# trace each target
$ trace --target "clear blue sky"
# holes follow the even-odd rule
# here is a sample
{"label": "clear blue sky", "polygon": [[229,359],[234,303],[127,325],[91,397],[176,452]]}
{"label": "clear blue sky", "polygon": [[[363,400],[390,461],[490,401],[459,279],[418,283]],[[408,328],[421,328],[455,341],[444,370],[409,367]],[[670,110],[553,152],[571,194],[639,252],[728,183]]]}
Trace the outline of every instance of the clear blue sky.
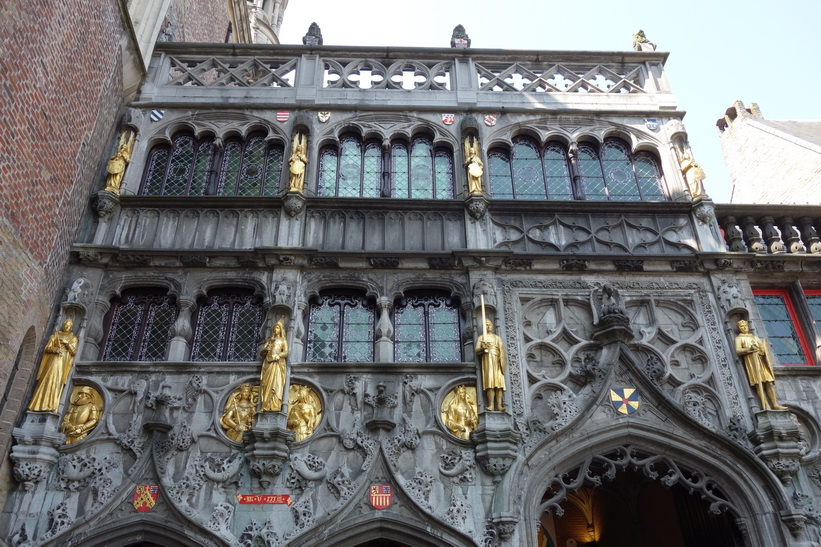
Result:
{"label": "clear blue sky", "polygon": [[658,44],[658,50],[671,52],[665,70],[680,110],[688,112],[684,120],[695,156],[707,173],[706,190],[718,203],[730,201],[731,181],[724,165],[715,122],[735,100],[758,103],[766,119],[821,119],[821,102],[818,91],[821,84],[821,0],[785,0],[778,2],[719,0],[619,2],[612,0],[588,0],[581,2],[546,0],[467,1],[459,0],[418,0],[410,3],[385,0],[290,0],[284,17],[281,40],[285,44],[299,44],[312,21],[321,27],[325,45],[449,47],[452,29],[462,23],[476,48],[615,51],[630,50],[632,33],[642,28],[650,40]]}

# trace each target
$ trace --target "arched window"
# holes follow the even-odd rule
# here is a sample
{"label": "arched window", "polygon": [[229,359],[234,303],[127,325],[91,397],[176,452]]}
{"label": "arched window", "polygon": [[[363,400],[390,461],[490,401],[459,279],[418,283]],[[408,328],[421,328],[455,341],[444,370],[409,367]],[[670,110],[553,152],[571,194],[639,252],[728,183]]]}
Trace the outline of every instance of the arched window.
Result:
{"label": "arched window", "polygon": [[258,359],[257,350],[263,317],[262,305],[259,299],[247,291],[226,291],[210,295],[200,303],[196,314],[191,359],[193,361],[253,361]]}
{"label": "arched window", "polygon": [[284,147],[280,144],[268,144],[262,134],[255,134],[246,140],[231,139],[219,150],[212,138],[195,139],[191,134],[182,134],[175,137],[171,145],[156,145],[149,154],[140,194],[148,195],[180,196],[184,195],[271,196],[277,193],[283,165]]}
{"label": "arched window", "polygon": [[[391,145],[390,156],[386,165],[383,159],[381,145],[377,142],[362,142],[357,136],[347,135],[342,137],[338,146],[329,144],[321,149],[317,195],[324,197],[387,197],[421,199],[451,199],[453,195],[453,166],[452,153],[444,148],[435,148],[429,138],[422,136],[416,137],[409,143],[397,141]],[[386,188],[382,181],[390,176],[390,188]]]}
{"label": "arched window", "polygon": [[269,196],[277,194],[283,163],[284,152],[282,145],[268,146],[262,135],[254,135],[246,141],[236,140],[230,140],[225,144],[220,164],[219,176],[215,194],[230,196]]}
{"label": "arched window", "polygon": [[541,149],[534,140],[526,137],[521,137],[514,140],[512,153],[497,149],[489,153],[489,171],[491,194],[496,199],[541,199],[564,200],[573,199],[573,195],[566,148],[558,143],[550,143]]}
{"label": "arched window", "polygon": [[616,139],[607,139],[600,150],[589,144],[579,144],[575,168],[575,178],[579,181],[577,185],[573,183],[574,171],[566,148],[563,144],[551,142],[541,149],[531,138],[521,137],[514,140],[512,150],[494,149],[488,153],[490,190],[495,199],[603,200],[631,201],[666,200],[662,174],[657,162],[649,153],[631,155],[626,143]]}
{"label": "arched window", "polygon": [[408,296],[399,301],[395,309],[395,362],[458,362],[462,360],[458,304],[444,295],[429,295],[420,294]]}
{"label": "arched window", "polygon": [[375,318],[374,307],[362,296],[328,294],[320,297],[311,304],[308,320],[307,362],[369,362],[373,360],[373,355]]}
{"label": "arched window", "polygon": [[101,361],[159,361],[165,359],[168,343],[171,337],[171,329],[177,316],[177,311],[173,297],[156,290],[131,290],[123,293],[122,297],[113,302],[105,320],[107,327],[102,349]]}
{"label": "arched window", "polygon": [[584,199],[593,200],[636,201],[665,200],[666,196],[662,174],[657,162],[651,155],[643,152],[632,156],[626,143],[617,139],[607,139],[598,151],[592,145],[586,144],[579,145],[579,165]]}

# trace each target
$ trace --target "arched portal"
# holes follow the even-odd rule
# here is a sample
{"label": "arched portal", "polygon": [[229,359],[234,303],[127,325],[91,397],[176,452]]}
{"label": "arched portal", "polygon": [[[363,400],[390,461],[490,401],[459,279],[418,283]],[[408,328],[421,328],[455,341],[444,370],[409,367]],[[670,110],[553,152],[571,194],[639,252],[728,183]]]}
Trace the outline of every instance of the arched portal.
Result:
{"label": "arched portal", "polygon": [[629,468],[616,473],[613,479],[593,488],[585,487],[568,494],[557,510],[544,513],[541,518],[540,545],[567,546],[625,547],[639,545],[663,545],[667,547],[741,547],[745,543],[729,511],[710,512],[711,503],[678,483],[668,487],[637,470]]}

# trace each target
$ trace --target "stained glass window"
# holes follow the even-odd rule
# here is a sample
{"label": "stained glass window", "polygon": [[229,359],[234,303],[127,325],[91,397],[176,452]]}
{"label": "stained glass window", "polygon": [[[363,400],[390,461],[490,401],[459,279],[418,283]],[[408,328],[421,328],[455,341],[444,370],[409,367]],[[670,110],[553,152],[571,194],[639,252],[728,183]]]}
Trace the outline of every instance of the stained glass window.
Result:
{"label": "stained glass window", "polygon": [[267,144],[263,134],[255,134],[245,141],[236,139],[227,141],[220,152],[215,146],[213,138],[195,139],[192,135],[184,134],[175,138],[171,146],[163,145],[155,146],[149,154],[141,194],[148,195],[181,196],[185,195],[266,196],[276,195],[282,173],[284,149],[281,144]]}
{"label": "stained glass window", "polygon": [[113,302],[107,317],[108,326],[102,352],[101,361],[159,361],[165,359],[167,346],[171,336],[171,328],[177,316],[177,310],[172,297],[151,292],[127,292],[120,300]]}
{"label": "stained glass window", "polygon": [[495,149],[488,152],[490,194],[497,199],[527,199],[569,200],[576,199],[633,201],[666,199],[663,179],[657,161],[647,153],[631,154],[626,144],[618,139],[608,139],[599,150],[591,144],[579,144],[575,168],[580,184],[574,185],[573,172],[566,147],[561,143],[550,142],[541,149],[533,139],[527,137],[515,138],[511,150]]}
{"label": "stained glass window", "polygon": [[458,362],[462,360],[458,306],[447,296],[411,295],[400,301],[395,309],[395,361],[400,362]]}
{"label": "stained glass window", "polygon": [[416,137],[409,143],[396,141],[391,145],[389,159],[384,163],[381,144],[377,142],[362,143],[358,136],[346,135],[340,141],[339,146],[325,146],[320,152],[320,160],[317,195],[327,197],[361,197],[374,198],[388,195],[388,189],[383,187],[383,178],[390,177],[390,197],[421,199],[453,199],[453,166],[452,153],[444,148],[434,147],[430,139],[422,136]]}
{"label": "stained glass window", "polygon": [[194,321],[195,327],[191,358],[192,361],[255,361],[258,357],[256,351],[263,318],[262,306],[258,298],[250,294],[238,293],[222,293],[209,296],[200,304]]}
{"label": "stained glass window", "polygon": [[326,295],[320,297],[310,306],[307,351],[307,360],[311,362],[369,362],[373,360],[374,333],[374,308],[364,297],[344,295]]}

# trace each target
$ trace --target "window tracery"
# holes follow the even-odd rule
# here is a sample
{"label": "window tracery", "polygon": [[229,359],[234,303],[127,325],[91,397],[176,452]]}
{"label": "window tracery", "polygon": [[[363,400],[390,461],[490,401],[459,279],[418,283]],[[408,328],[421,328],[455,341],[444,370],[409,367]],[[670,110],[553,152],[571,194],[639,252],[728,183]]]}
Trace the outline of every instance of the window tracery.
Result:
{"label": "window tracery", "polygon": [[549,142],[541,148],[534,139],[527,137],[515,138],[511,150],[493,149],[488,153],[491,196],[498,199],[547,200],[597,200],[632,201],[665,200],[664,182],[657,160],[647,153],[631,154],[626,144],[617,139],[607,139],[599,149],[589,144],[579,145],[573,162],[566,147],[559,142]]}
{"label": "window tracery", "polygon": [[145,195],[181,196],[219,195],[224,196],[272,196],[278,192],[283,164],[284,148],[280,143],[267,143],[264,134],[256,133],[244,140],[237,138],[230,139],[221,147],[210,137],[196,139],[192,134],[184,133],[176,136],[170,145],[155,145],[149,153],[140,194]]}
{"label": "window tracery", "polygon": [[453,195],[453,165],[452,152],[444,148],[434,147],[431,140],[423,135],[415,137],[409,142],[393,141],[388,152],[383,154],[381,145],[374,141],[362,142],[357,136],[345,135],[338,145],[328,145],[321,149],[317,195],[323,197],[388,197],[418,199],[451,199]]}

